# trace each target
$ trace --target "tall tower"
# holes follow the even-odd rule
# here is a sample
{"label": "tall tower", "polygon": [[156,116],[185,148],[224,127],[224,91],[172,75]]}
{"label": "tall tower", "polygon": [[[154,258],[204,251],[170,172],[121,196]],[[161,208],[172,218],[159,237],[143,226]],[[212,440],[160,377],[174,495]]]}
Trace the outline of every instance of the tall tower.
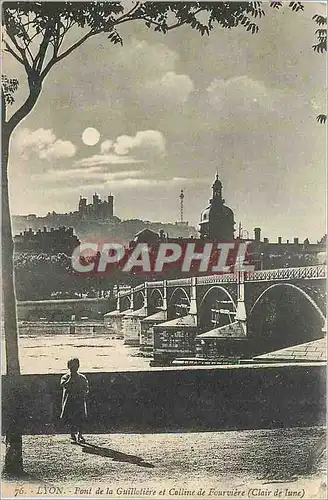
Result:
{"label": "tall tower", "polygon": [[107,216],[112,217],[113,217],[114,211],[114,197],[111,193],[108,197],[108,211]]}
{"label": "tall tower", "polygon": [[80,196],[79,204],[78,209],[79,214],[81,217],[85,215],[87,211],[87,199]]}
{"label": "tall tower", "polygon": [[215,180],[212,186],[213,194],[213,200],[223,203],[226,201],[222,199],[222,184],[220,180],[219,179],[218,173],[217,172]]}
{"label": "tall tower", "polygon": [[180,222],[183,223],[184,221],[184,192],[181,188],[180,196],[179,194],[180,202]]}
{"label": "tall tower", "polygon": [[96,192],[93,196],[93,205],[98,205],[100,201],[99,197],[97,193]]}
{"label": "tall tower", "polygon": [[217,173],[215,180],[212,186],[212,199],[210,199],[210,204],[201,212],[200,231],[200,235],[202,239],[221,241],[230,241],[234,239],[234,215],[232,210],[225,205],[225,201],[222,196],[222,184]]}

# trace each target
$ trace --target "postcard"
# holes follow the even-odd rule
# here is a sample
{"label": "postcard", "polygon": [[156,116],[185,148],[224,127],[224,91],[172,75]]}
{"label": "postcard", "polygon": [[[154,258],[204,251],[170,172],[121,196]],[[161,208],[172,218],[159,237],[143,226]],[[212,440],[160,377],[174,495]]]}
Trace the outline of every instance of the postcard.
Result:
{"label": "postcard", "polygon": [[192,500],[326,498],[326,243],[326,59],[327,21],[326,2],[219,2],[173,2],[128,0],[113,2],[2,2],[2,291],[2,498],[87,498]]}

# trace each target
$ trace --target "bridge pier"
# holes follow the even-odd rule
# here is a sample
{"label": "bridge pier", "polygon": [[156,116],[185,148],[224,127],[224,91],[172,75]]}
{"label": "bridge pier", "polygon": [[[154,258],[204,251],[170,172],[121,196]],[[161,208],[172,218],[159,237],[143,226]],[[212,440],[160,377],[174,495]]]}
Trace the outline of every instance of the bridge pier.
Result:
{"label": "bridge pier", "polygon": [[166,365],[171,363],[176,357],[193,357],[195,354],[195,338],[200,329],[198,327],[196,286],[197,278],[193,277],[191,280],[191,286],[190,305],[188,314],[153,326],[154,334],[154,364],[162,364]]}
{"label": "bridge pier", "polygon": [[189,315],[195,316],[194,317],[195,324],[197,327],[198,323],[198,318],[197,297],[197,278],[192,276],[191,281],[191,293],[190,302]]}
{"label": "bridge pier", "polygon": [[135,311],[128,312],[123,316],[122,325],[123,336],[125,345],[138,346],[140,345],[141,329],[141,320],[147,316],[147,312],[145,306]]}
{"label": "bridge pier", "polygon": [[220,359],[246,357],[250,351],[250,344],[247,338],[247,317],[245,303],[245,288],[244,279],[245,281],[244,271],[237,270],[237,304],[235,316],[235,320],[229,323],[199,334],[196,336],[195,343],[196,357],[206,359]]}
{"label": "bridge pier", "polygon": [[236,311],[235,320],[238,321],[239,325],[245,336],[247,335],[247,318],[245,304],[245,275],[244,271],[237,271],[237,307]]}
{"label": "bridge pier", "polygon": [[153,314],[142,319],[141,320],[140,346],[140,351],[144,353],[148,353],[153,352],[154,346],[154,327],[157,325],[167,321],[167,310],[161,310]]}
{"label": "bridge pier", "polygon": [[142,319],[141,320],[140,345],[140,351],[144,353],[152,353],[154,348],[154,326],[162,323],[167,321],[167,283],[165,279],[163,282],[163,302],[160,310],[153,314]]}
{"label": "bridge pier", "polygon": [[121,309],[122,305],[121,304],[121,294],[118,290],[116,310],[108,312],[104,316],[104,323],[107,331],[116,335],[123,339],[123,319],[126,314],[131,311],[131,301],[133,305],[133,298],[130,302],[130,306],[127,310],[123,311]]}
{"label": "bridge pier", "polygon": [[251,345],[248,338],[245,335],[242,323],[237,321],[200,334],[195,337],[195,345],[196,357],[198,358],[222,360],[229,358],[243,358],[248,357],[251,351]]}
{"label": "bridge pier", "polygon": [[[125,345],[138,346],[140,345],[141,335],[141,320],[148,316],[148,284],[149,283],[145,282],[144,287],[144,302],[142,307],[136,310],[129,311],[123,316],[122,327],[124,342]],[[133,297],[133,291],[132,293],[132,299]]]}
{"label": "bridge pier", "polygon": [[115,334],[121,338],[123,338],[123,334],[122,325],[124,315],[129,311],[131,310],[129,308],[127,311],[123,311],[115,310],[105,314],[104,317],[104,321],[106,329],[109,333]]}

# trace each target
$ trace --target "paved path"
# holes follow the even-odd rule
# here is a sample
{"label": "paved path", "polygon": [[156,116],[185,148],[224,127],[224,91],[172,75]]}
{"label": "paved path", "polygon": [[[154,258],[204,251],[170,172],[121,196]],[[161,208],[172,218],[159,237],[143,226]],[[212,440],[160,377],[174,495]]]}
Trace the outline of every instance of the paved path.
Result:
{"label": "paved path", "polygon": [[[325,434],[324,428],[294,428],[290,429],[194,433],[89,435],[85,439],[94,446],[87,446],[88,453],[80,446],[70,444],[68,436],[24,436],[24,465],[29,478],[16,484],[7,482],[3,488],[3,496],[15,487],[21,487],[25,494],[43,496],[45,492],[56,493],[62,496],[72,496],[127,498],[207,498],[325,498],[325,454],[319,453],[318,446]],[[308,459],[316,448],[315,461]],[[96,495],[97,488],[103,491]],[[160,493],[165,487],[165,494]]]}

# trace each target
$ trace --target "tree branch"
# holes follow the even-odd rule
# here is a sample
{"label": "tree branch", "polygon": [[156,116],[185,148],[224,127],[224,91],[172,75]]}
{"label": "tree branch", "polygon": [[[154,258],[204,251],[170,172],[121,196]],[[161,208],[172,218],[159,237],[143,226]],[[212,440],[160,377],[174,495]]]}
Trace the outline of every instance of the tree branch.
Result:
{"label": "tree branch", "polygon": [[10,39],[18,51],[21,55],[22,62],[21,62],[24,66],[27,72],[31,69],[31,67],[27,58],[26,57],[24,50],[18,43],[16,40],[14,35],[11,35],[7,30],[6,32],[7,34]]}
{"label": "tree branch", "polygon": [[25,118],[28,114],[33,108],[37,101],[42,89],[41,81],[39,84],[33,87],[33,91],[30,86],[30,93],[29,95],[23,104],[11,117],[7,123],[11,134],[14,129],[20,122],[24,118]]}
{"label": "tree branch", "polygon": [[56,57],[53,57],[49,62],[45,68],[40,75],[41,79],[42,80],[43,80],[53,66],[58,62],[66,57],[82,44],[89,38],[94,35],[98,33],[97,32],[91,30],[79,40],[76,42],[74,44],[61,54]]}
{"label": "tree branch", "polygon": [[56,24],[56,20],[52,20],[48,25],[44,32],[43,39],[40,44],[38,53],[37,54],[34,61],[33,68],[36,72],[36,73],[41,74],[42,70],[42,68],[46,55],[49,44],[51,40],[51,37]]}
{"label": "tree branch", "polygon": [[76,42],[70,47],[65,51],[57,57],[57,61],[59,61],[66,57],[67,56],[77,48],[84,43],[87,39],[96,34],[100,33],[100,31],[95,31],[91,30],[79,40]]}
{"label": "tree branch", "polygon": [[[176,28],[181,26],[186,23],[186,19],[185,21],[180,21],[172,25],[167,28],[167,31],[169,31]],[[201,12],[203,8],[199,8],[199,9],[195,11],[192,15],[195,16],[200,12]]]}
{"label": "tree branch", "polygon": [[58,55],[60,38],[60,21],[61,20],[57,19],[56,24],[56,31],[55,35],[53,39],[53,56],[55,59]]}
{"label": "tree branch", "polygon": [[30,66],[32,66],[34,61],[34,59],[33,55],[30,50],[29,46],[31,43],[31,38],[28,32],[28,26],[34,21],[30,21],[29,18],[29,14],[27,14],[27,16],[28,22],[24,24],[22,21],[21,26],[23,34],[22,39],[22,40],[24,44],[25,48],[26,53],[27,52],[31,59],[31,63]]}
{"label": "tree branch", "polygon": [[157,22],[153,20],[150,18],[146,17],[141,14],[139,17],[131,17],[122,19],[122,20],[120,19],[114,22],[114,26],[125,23],[130,21],[137,20],[145,21],[156,26],[162,26],[162,23]]}
{"label": "tree branch", "polygon": [[167,27],[167,31],[169,31],[176,28],[181,26],[187,22],[185,21],[181,21],[179,22]]}
{"label": "tree branch", "polygon": [[40,43],[40,47],[37,55],[34,62],[34,66],[37,73],[41,74],[42,68],[45,58],[46,54],[49,44],[54,25],[52,22],[52,26],[46,29],[42,42]]}
{"label": "tree branch", "polygon": [[6,51],[12,55],[18,62],[24,66],[24,62],[22,58],[17,54],[16,53],[13,49],[6,40],[5,42],[4,40],[5,47],[5,51]]}
{"label": "tree branch", "polygon": [[[23,41],[25,46],[25,50],[29,55],[31,59],[31,61],[30,66],[32,67],[34,60],[33,55],[30,50],[29,47],[31,40],[27,33],[27,32],[24,27],[24,29],[25,33],[28,40],[28,42],[25,41],[23,37]],[[27,60],[27,57],[26,58]]]}
{"label": "tree branch", "polygon": [[129,18],[130,21],[131,19],[131,14],[135,13],[135,11],[139,8],[140,4],[140,3],[138,0],[135,5],[125,14],[124,14],[114,22],[115,24],[115,25],[120,23],[124,21],[124,19]]}

